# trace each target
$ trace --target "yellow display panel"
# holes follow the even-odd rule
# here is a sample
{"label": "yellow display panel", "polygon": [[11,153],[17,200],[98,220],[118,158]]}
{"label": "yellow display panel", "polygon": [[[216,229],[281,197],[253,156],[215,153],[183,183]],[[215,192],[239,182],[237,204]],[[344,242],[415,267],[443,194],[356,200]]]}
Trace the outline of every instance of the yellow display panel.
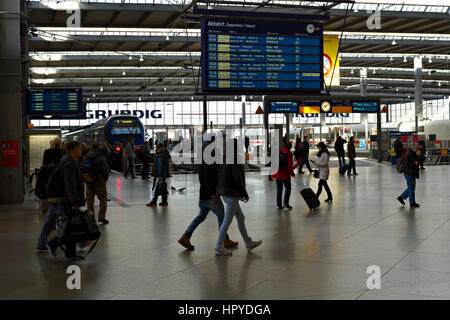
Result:
{"label": "yellow display panel", "polygon": [[332,113],[352,113],[352,107],[350,106],[342,106],[338,107],[332,107]]}
{"label": "yellow display panel", "polygon": [[315,113],[320,113],[320,106],[312,106],[314,107],[308,106],[300,106],[299,109],[299,113],[304,113],[308,114]]}

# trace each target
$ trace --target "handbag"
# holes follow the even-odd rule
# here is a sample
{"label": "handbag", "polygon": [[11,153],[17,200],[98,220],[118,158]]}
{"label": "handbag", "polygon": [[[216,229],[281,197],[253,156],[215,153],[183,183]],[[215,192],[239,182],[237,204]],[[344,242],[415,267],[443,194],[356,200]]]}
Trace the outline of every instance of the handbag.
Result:
{"label": "handbag", "polygon": [[59,216],[57,220],[57,236],[59,244],[80,243],[96,240],[89,250],[88,254],[94,249],[100,237],[101,233],[95,220],[95,216],[88,211],[72,210],[70,217],[63,215]]}
{"label": "handbag", "polygon": [[314,170],[313,173],[314,178],[319,179],[319,175],[320,171],[318,170]]}
{"label": "handbag", "polygon": [[167,187],[167,183],[162,181],[163,180],[159,180],[158,183],[156,190],[158,195],[163,195],[168,194]]}

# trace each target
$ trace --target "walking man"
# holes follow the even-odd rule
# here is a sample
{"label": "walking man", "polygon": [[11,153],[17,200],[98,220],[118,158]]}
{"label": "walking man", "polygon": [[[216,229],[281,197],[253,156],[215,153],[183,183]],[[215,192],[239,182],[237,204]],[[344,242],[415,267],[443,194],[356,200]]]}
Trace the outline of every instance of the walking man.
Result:
{"label": "walking man", "polygon": [[421,206],[416,203],[415,199],[416,179],[419,179],[419,175],[418,154],[417,156],[418,150],[418,146],[414,145],[411,149],[408,150],[403,161],[404,172],[404,176],[406,180],[407,184],[407,188],[397,199],[403,206],[406,203],[403,201],[409,197],[410,207],[415,207],[417,208]]}

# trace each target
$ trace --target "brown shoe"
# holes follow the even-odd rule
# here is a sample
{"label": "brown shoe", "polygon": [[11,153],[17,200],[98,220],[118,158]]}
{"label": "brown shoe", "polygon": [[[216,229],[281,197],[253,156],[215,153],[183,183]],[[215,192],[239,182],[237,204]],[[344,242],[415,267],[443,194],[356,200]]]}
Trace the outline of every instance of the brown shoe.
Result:
{"label": "brown shoe", "polygon": [[224,247],[227,249],[234,248],[238,246],[238,242],[235,242],[231,240],[224,240]]}
{"label": "brown shoe", "polygon": [[183,236],[178,240],[178,244],[179,243],[184,247],[189,250],[194,250],[194,246],[190,243],[190,239],[188,238],[189,237]]}

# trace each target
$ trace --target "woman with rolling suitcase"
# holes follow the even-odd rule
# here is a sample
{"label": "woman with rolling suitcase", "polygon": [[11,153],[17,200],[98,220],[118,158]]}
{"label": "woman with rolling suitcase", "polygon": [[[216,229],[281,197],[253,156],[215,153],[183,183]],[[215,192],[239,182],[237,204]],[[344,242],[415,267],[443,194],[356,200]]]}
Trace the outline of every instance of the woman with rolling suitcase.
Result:
{"label": "woman with rolling suitcase", "polygon": [[328,198],[324,201],[328,202],[332,202],[332,194],[327,182],[330,173],[329,168],[329,163],[330,155],[328,150],[326,146],[322,141],[317,146],[319,150],[317,156],[319,160],[310,162],[315,163],[319,170],[319,180],[318,189],[316,193],[318,199],[322,191],[322,187],[324,187],[326,191]]}

